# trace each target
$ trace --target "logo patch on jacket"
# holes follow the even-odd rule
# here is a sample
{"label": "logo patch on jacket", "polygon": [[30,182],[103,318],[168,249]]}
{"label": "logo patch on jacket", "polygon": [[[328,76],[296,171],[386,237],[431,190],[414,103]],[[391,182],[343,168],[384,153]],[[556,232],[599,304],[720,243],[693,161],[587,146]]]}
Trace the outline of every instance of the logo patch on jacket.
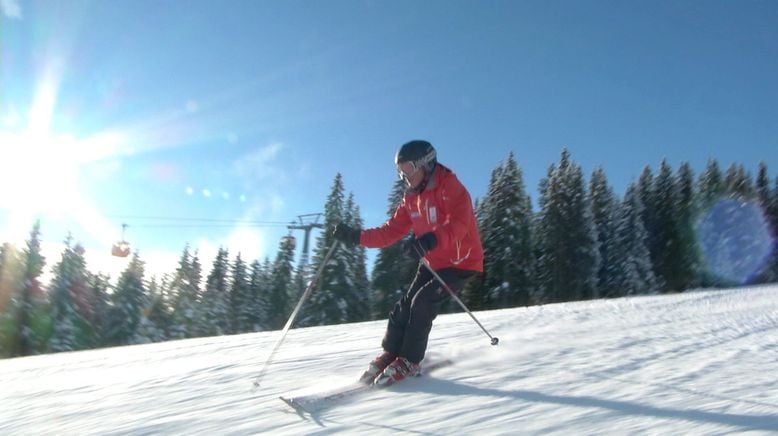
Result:
{"label": "logo patch on jacket", "polygon": [[429,220],[432,224],[436,223],[437,219],[437,214],[436,207],[432,206],[434,207],[429,208],[428,211]]}
{"label": "logo patch on jacket", "polygon": [[413,211],[409,213],[411,214],[410,215],[411,219],[416,220],[420,218],[421,216],[421,214],[417,211]]}

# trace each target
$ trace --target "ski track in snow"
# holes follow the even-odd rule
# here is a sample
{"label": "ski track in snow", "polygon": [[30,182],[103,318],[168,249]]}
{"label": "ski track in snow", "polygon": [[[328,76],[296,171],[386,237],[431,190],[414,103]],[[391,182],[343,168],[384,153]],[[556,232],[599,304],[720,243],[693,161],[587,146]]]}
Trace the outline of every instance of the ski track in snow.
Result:
{"label": "ski track in snow", "polygon": [[570,303],[475,313],[501,344],[495,347],[466,314],[442,315],[435,321],[428,352],[457,360],[456,364],[398,385],[344,400],[314,414],[301,416],[277,398],[349,384],[378,352],[385,321],[291,330],[258,389],[251,386],[279,332],[195,339],[174,342],[4,360],[0,362],[0,434],[143,434],[330,434],[334,433],[413,434],[722,434],[727,433],[778,434],[778,285]]}

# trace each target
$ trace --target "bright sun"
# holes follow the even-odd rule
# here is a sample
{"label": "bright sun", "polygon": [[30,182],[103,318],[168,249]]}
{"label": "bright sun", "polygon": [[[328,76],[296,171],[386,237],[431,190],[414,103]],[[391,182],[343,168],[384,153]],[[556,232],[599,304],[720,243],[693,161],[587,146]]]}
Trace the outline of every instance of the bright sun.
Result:
{"label": "bright sun", "polygon": [[7,218],[5,225],[8,236],[18,237],[27,233],[37,218],[57,219],[71,219],[89,231],[100,240],[109,240],[116,232],[79,193],[79,176],[83,164],[111,153],[111,142],[102,138],[77,139],[69,134],[55,134],[50,131],[57,97],[57,86],[55,80],[43,80],[37,90],[36,96],[27,114],[26,126],[0,126],[0,209]]}
{"label": "bright sun", "polygon": [[58,215],[68,212],[78,199],[78,178],[79,164],[74,157],[68,154],[67,150],[72,148],[73,139],[65,137],[51,137],[44,133],[26,132],[22,134],[0,133],[0,141],[3,145],[2,164],[0,171],[0,205],[15,214],[32,215],[39,213]]}
{"label": "bright sun", "polygon": [[53,136],[49,131],[56,101],[56,83],[52,80],[42,81],[37,91],[35,99],[28,113],[27,126],[23,132],[0,132],[0,144],[2,144],[2,162],[0,169],[0,207],[8,210],[13,216],[28,217],[42,213],[58,215],[66,213],[77,196],[77,182],[79,165],[76,156],[69,152],[73,147],[74,140],[65,135]]}

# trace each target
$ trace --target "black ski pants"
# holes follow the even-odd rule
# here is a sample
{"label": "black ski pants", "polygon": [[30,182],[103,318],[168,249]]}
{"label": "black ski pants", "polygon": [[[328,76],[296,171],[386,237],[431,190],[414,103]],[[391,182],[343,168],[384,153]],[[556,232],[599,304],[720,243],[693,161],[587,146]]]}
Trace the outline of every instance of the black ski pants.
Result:
{"label": "black ski pants", "polygon": [[[405,358],[414,363],[419,363],[424,357],[433,321],[436,317],[441,306],[450,297],[448,292],[424,265],[420,264],[415,277],[408,291],[395,305],[389,316],[387,328],[382,344],[384,350]],[[459,293],[464,286],[468,278],[476,274],[476,272],[454,268],[447,268],[436,271],[454,293]]]}

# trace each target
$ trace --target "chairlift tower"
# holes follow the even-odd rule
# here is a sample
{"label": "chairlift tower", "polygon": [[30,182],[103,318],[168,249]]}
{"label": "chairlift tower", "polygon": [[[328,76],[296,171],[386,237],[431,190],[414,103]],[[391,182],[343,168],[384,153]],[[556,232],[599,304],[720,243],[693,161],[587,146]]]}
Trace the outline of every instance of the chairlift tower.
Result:
{"label": "chairlift tower", "polygon": [[298,215],[299,223],[293,222],[286,227],[290,230],[304,230],[305,233],[304,238],[302,251],[299,264],[299,270],[305,273],[305,267],[307,266],[309,255],[309,247],[310,233],[314,228],[321,229],[325,226],[318,222],[323,213],[313,213],[311,214]]}

